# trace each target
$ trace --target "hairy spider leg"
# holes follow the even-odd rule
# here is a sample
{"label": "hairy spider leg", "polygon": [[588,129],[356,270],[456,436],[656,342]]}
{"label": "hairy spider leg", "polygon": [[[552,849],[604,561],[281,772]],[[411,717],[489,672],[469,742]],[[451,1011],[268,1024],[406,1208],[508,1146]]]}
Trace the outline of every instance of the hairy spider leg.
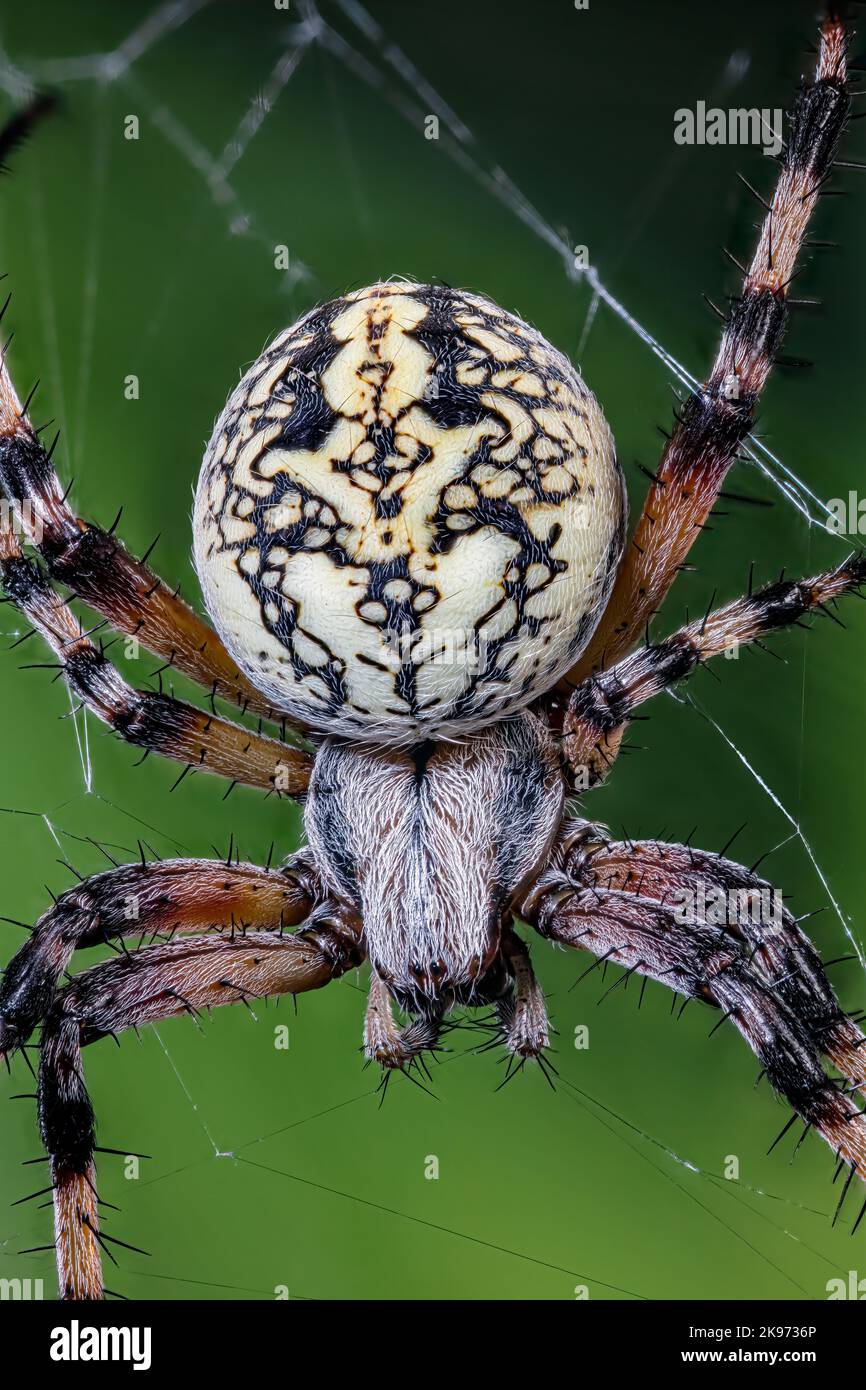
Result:
{"label": "hairy spider leg", "polygon": [[306,791],[313,762],[312,756],[302,749],[267,737],[160,692],[135,690],[122,677],[103,650],[88,638],[69,606],[54,589],[37,561],[24,556],[9,517],[0,517],[0,583],[19,609],[57,654],[59,667],[73,695],[128,743],[186,764],[184,772],[205,770],[243,784],[294,797]]}
{"label": "hairy spider leg", "polygon": [[557,866],[582,884],[599,890],[629,893],[661,902],[675,910],[679,918],[719,925],[749,951],[753,968],[801,1020],[813,1042],[837,1070],[856,1082],[866,1081],[866,1056],[862,1031],[841,1009],[828,981],[819,953],[771,883],[725,856],[682,845],[653,841],[613,842],[602,837],[600,828],[581,821],[564,827]]}
{"label": "hairy spider leg", "polygon": [[866,580],[866,559],[852,555],[833,570],[805,580],[777,582],[729,604],[684,627],[660,643],[641,647],[611,668],[584,679],[571,694],[565,716],[563,750],[573,774],[585,773],[584,781],[589,787],[603,780],[618,753],[629,718],[642,703],[684,677],[709,658],[747,643],[759,643],[760,638],[778,629],[796,624],[806,615],[817,612],[830,613],[827,604],[848,593],[856,592]]}
{"label": "hairy spider leg", "polygon": [[81,519],[73,513],[49,455],[20,403],[8,371],[5,350],[0,361],[0,488],[15,510],[17,522],[30,543],[38,549],[53,581],[67,585],[75,596],[106,618],[113,628],[137,640],[144,647],[212,693],[265,718],[283,723],[285,719],[240,672],[214,630],[154,573],[146,563],[133,558],[113,533]]}
{"label": "hairy spider leg", "polygon": [[81,1058],[82,1047],[105,1037],[184,1013],[194,1015],[212,1007],[319,989],[362,960],[362,953],[344,936],[325,927],[293,935],[257,930],[235,935],[224,933],[150,946],[92,967],[79,975],[56,996],[43,1025],[38,1094],[40,1130],[49,1155],[55,1219],[55,1240],[61,1298],[71,1300],[103,1298],[101,1252],[113,1259],[112,1247],[121,1243],[101,1230],[94,1158],[96,1136],[93,1110],[85,1083]]}
{"label": "hairy spider leg", "polygon": [[787,143],[779,157],[780,171],[772,202],[768,205],[754,256],[745,276],[740,296],[731,303],[714,366],[705,384],[682,405],[621,563],[609,603],[585,652],[565,679],[563,688],[571,688],[597,669],[610,666],[634,645],[660,606],[713,507],[725,477],[754,423],[754,410],[781,346],[787,322],[790,286],[812,214],[833,167],[839,140],[848,120],[851,102],[846,69],[848,36],[841,20],[830,18],[823,22],[813,82],[801,86],[791,117]]}
{"label": "hairy spider leg", "polygon": [[[866,1176],[866,1115],[853,1101],[864,1080],[863,1034],[840,1009],[814,948],[775,896],[767,900],[768,884],[732,861],[684,846],[657,843],[613,844],[600,839],[597,828],[587,828],[575,837],[567,829],[564,841],[572,843],[532,889],[520,912],[547,939],[591,952],[598,960],[624,966],[624,981],[635,973],[657,980],[689,1000],[697,999],[721,1009],[721,1022],[730,1020],[753,1050],[775,1090],[787,1099],[799,1116],[825,1140],[853,1175]],[[707,889],[721,888],[730,914],[721,922],[705,908]],[[822,1052],[843,1075],[841,1083],[829,1075],[821,1062]]]}
{"label": "hairy spider leg", "polygon": [[23,1047],[52,1004],[59,980],[77,950],[107,944],[125,953],[127,940],[155,940],[210,927],[241,933],[249,929],[293,927],[308,918],[321,897],[316,879],[302,852],[275,870],[251,864],[198,859],[179,859],[121,865],[82,881],[59,896],[32,929],[27,939],[6,968],[0,987],[0,1057]]}

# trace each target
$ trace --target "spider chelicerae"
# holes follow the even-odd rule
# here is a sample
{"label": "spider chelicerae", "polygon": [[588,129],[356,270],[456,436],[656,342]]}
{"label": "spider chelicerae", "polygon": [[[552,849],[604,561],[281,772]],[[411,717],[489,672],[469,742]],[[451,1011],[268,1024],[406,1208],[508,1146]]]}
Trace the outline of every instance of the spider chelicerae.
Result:
{"label": "spider chelicerae", "polygon": [[[866,1168],[866,1123],[850,1094],[866,1081],[866,1038],[837,1002],[815,949],[764,880],[724,856],[659,841],[617,842],[577,812],[578,798],[607,776],[638,707],[711,657],[792,623],[862,584],[866,562],[852,557],[831,572],[754,591],[655,644],[640,641],[714,505],[782,341],[796,260],[849,114],[845,26],[833,17],[822,25],[815,74],[797,95],[775,191],[706,383],[683,404],[627,544],[625,495],[612,439],[599,406],[573,367],[530,326],[478,295],[400,281],[378,284],[316,308],[281,335],[246,373],[216,424],[200,474],[194,520],[196,564],[213,629],[111,534],[77,518],[3,365],[0,380],[0,484],[13,509],[0,527],[0,575],[7,594],[55,651],[73,694],[127,741],[195,768],[303,801],[307,845],[279,868],[191,859],[117,866],[66,891],[42,917],[6,970],[0,990],[0,1051],[9,1060],[41,1024],[38,1111],[50,1165],[60,1295],[71,1300],[103,1296],[94,1117],[82,1070],[82,1047],[122,1030],[212,1006],[319,988],[368,959],[372,970],[363,1048],[387,1072],[422,1064],[452,1006],[492,1008],[513,1065],[543,1058],[549,1041],[546,1008],[517,921],[548,941],[592,953],[712,1006],[746,1038],[774,1087],[855,1173]],[[57,584],[211,693],[260,718],[258,732],[159,692],[133,690],[77,621]],[[152,940],[59,983],[76,949],[144,934]],[[736,903],[719,921],[707,904]],[[280,739],[261,732],[267,720],[282,726]]]}

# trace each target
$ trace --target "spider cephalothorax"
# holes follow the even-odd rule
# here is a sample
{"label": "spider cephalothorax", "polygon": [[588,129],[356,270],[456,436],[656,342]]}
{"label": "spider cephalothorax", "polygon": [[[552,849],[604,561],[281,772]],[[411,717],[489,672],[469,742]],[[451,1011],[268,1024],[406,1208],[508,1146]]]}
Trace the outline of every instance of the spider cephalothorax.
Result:
{"label": "spider cephalothorax", "polygon": [[519,893],[544,864],[562,817],[565,788],[558,752],[545,721],[526,712],[465,740],[423,743],[408,749],[382,750],[329,738],[318,752],[305,811],[305,827],[329,892],[358,908],[371,965],[403,1008],[437,1018],[455,1003],[484,1003],[504,993],[509,976],[498,969],[503,918]]}
{"label": "spider cephalothorax", "polygon": [[[79,884],[48,909],[7,969],[0,990],[0,1056],[13,1057],[40,1023],[39,1120],[50,1162],[61,1295],[72,1299],[102,1296],[94,1118],[83,1075],[82,1047],[127,1028],[252,997],[314,989],[370,960],[364,1051],[387,1068],[407,1068],[435,1044],[444,1013],[455,1004],[493,1006],[511,1063],[542,1058],[549,1039],[545,1007],[518,924],[559,945],[584,950],[718,1009],[750,1044],[773,1086],[833,1149],[852,1175],[866,1172],[866,1119],[852,1098],[866,1083],[866,1037],[838,1004],[814,947],[765,881],[723,856],[659,842],[612,842],[601,826],[570,814],[568,799],[606,777],[637,707],[712,656],[797,621],[864,582],[866,563],[856,557],[806,581],[779,581],[719,608],[656,644],[636,645],[684,562],[753,423],[753,411],[784,334],[793,266],[849,113],[845,29],[835,18],[823,24],[815,74],[798,95],[771,205],[707,381],[684,403],[624,552],[624,495],[610,435],[596,401],[564,358],[529,326],[477,295],[403,283],[373,285],[312,312],[278,338],[246,374],[219,419],[202,468],[195,510],[196,562],[216,633],[110,534],[77,518],[3,366],[0,372],[0,485],[16,512],[0,516],[0,575],[7,593],[57,653],[71,691],[130,743],[245,784],[303,800],[308,845],[279,868],[191,859],[120,866]],[[80,624],[54,584],[69,584],[76,596],[200,685],[260,719],[257,730],[153,690],[132,689]],[[151,941],[60,983],[75,949],[133,936]],[[722,918],[706,910],[722,896]]]}

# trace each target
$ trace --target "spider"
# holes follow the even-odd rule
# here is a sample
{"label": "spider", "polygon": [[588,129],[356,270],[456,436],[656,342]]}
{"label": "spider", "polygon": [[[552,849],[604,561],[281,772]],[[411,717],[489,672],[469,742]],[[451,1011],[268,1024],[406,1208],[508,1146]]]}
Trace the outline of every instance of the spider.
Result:
{"label": "spider", "polygon": [[[9,597],[54,650],[73,694],[127,741],[183,764],[302,801],[307,844],[278,868],[193,859],[116,865],[57,898],[7,968],[0,990],[0,1052],[10,1059],[41,1024],[37,1114],[50,1165],[60,1297],[79,1300],[103,1297],[94,1115],[82,1071],[82,1048],[122,1030],[219,1005],[317,989],[369,959],[372,979],[363,1030],[364,1052],[388,1073],[422,1064],[453,1006],[492,1010],[511,1065],[543,1060],[550,1036],[544,1001],[518,921],[549,942],[591,953],[711,1006],[746,1038],[774,1087],[856,1175],[866,1168],[866,1124],[850,1095],[866,1081],[866,1037],[838,1004],[816,951],[786,907],[754,911],[772,893],[768,882],[723,855],[656,841],[618,842],[579,812],[580,798],[608,775],[639,706],[733,644],[754,642],[860,586],[866,561],[855,557],[806,581],[779,581],[719,608],[655,644],[641,637],[684,563],[744,439],[786,328],[790,278],[849,114],[845,26],[833,16],[822,24],[814,76],[798,92],[773,197],[706,383],[683,404],[627,544],[626,496],[613,442],[600,407],[571,364],[534,329],[478,294],[402,281],[379,283],[314,309],[275,340],[243,378],[217,421],[200,474],[194,512],[195,560],[213,629],[111,534],[76,517],[3,362],[0,380],[0,485],[14,507],[0,529],[0,576]],[[260,718],[258,732],[157,691],[132,689],[73,615],[61,587],[211,693]],[[76,950],[144,934],[152,940],[59,983]],[[721,896],[735,907],[720,920],[705,906]],[[267,720],[282,726],[280,739],[261,732]]]}

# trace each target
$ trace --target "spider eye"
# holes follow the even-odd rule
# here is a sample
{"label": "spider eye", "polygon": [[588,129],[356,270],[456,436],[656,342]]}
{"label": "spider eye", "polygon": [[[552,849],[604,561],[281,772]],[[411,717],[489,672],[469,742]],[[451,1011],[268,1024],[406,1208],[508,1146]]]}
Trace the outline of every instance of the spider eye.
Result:
{"label": "spider eye", "polygon": [[234,659],[273,704],[314,728],[353,737],[402,742],[468,730],[517,711],[545,690],[572,664],[588,640],[605,603],[622,547],[626,500],[612,438],[597,401],[568,361],[527,324],[479,296],[438,287],[389,282],[355,292],[313,311],[279,337],[245,375],[218,420],[202,466],[195,504],[195,557],[208,611]]}

